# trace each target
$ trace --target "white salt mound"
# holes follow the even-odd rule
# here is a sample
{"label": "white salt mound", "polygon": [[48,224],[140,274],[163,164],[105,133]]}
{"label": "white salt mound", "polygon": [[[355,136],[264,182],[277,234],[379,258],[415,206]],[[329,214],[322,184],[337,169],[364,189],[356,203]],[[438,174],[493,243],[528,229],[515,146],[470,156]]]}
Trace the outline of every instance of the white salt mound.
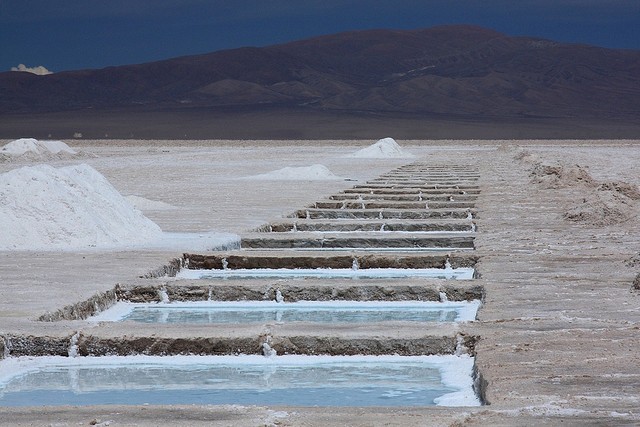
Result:
{"label": "white salt mound", "polygon": [[66,153],[72,155],[78,154],[75,150],[71,149],[67,144],[61,141],[41,141],[31,138],[20,138],[22,139],[15,140],[7,144],[0,149],[0,154],[12,157],[22,156],[26,154],[31,154],[39,156],[45,156],[49,154],[57,154]]}
{"label": "white salt mound", "polygon": [[161,229],[123,198],[121,194],[95,169],[85,164],[60,168],[43,165],[19,168],[0,175],[0,250],[65,250],[93,247],[102,248],[145,243],[159,238],[162,234]]}
{"label": "white salt mound", "polygon": [[320,164],[315,164],[315,165],[304,167],[287,167],[267,173],[263,174],[246,177],[246,179],[277,180],[307,180],[311,181],[320,180],[340,180],[344,179],[335,175],[325,166]]}
{"label": "white salt mound", "polygon": [[401,148],[393,138],[385,138],[379,140],[375,143],[348,156],[348,157],[361,158],[411,158],[415,156],[402,150]]}

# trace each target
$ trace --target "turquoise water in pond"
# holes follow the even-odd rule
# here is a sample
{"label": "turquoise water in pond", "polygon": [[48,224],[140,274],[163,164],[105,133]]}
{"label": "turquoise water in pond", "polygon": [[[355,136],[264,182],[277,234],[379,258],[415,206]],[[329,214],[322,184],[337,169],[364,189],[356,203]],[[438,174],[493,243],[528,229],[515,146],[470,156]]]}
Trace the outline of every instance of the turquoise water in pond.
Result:
{"label": "turquoise water in pond", "polygon": [[[470,381],[472,361],[469,357],[463,360],[454,356],[438,356],[410,357],[391,356],[378,358],[365,356],[345,357],[284,356],[268,358],[260,356],[211,357],[177,356],[178,357],[33,358],[26,360],[4,360],[0,365],[9,364],[4,370],[15,370],[8,380],[0,384],[0,406],[10,406],[144,404],[220,404],[318,406],[426,406],[435,405],[439,398],[460,393],[463,386],[443,382],[443,370],[460,375],[460,369],[469,371],[461,374]],[[471,399],[463,400],[463,404],[478,404],[471,390],[466,392],[472,395]]]}
{"label": "turquoise water in pond", "polygon": [[394,304],[376,303],[353,303],[349,304],[321,303],[265,303],[212,303],[129,304],[132,309],[119,320],[146,323],[158,323],[233,324],[281,322],[346,323],[363,323],[397,321],[422,322],[449,322],[473,320],[479,304],[475,302],[443,303],[434,302]]}
{"label": "turquoise water in pond", "polygon": [[175,276],[180,279],[236,279],[269,278],[279,279],[294,278],[324,278],[329,279],[333,278],[350,279],[400,278],[419,277],[435,279],[464,280],[470,280],[474,278],[475,270],[471,268],[444,269],[438,268],[414,269],[380,268],[362,269],[317,269],[190,269],[181,269]]}

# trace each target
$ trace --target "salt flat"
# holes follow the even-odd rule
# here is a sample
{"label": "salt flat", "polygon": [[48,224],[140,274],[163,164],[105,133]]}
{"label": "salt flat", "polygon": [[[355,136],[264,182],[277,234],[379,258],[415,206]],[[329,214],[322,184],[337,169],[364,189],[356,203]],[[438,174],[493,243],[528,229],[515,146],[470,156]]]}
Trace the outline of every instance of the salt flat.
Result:
{"label": "salt flat", "polygon": [[[267,408],[230,406],[164,407],[0,408],[1,425],[71,424],[112,421],[111,425],[156,425],[160,422],[178,425],[375,425],[559,425],[637,424],[640,420],[640,355],[640,292],[632,289],[633,278],[640,272],[640,201],[599,190],[599,184],[622,181],[639,186],[640,141],[400,141],[403,148],[417,158],[360,159],[346,157],[371,142],[352,141],[70,141],[72,148],[96,155],[76,159],[54,159],[47,163],[57,166],[86,163],[104,175],[119,192],[169,204],[176,209],[145,210],[144,214],[167,232],[189,233],[221,232],[242,233],[290,213],[321,198],[373,178],[396,167],[418,160],[436,165],[461,164],[476,168],[480,174],[476,246],[481,277],[477,282],[486,288],[486,299],[475,323],[464,328],[481,339],[476,346],[476,363],[486,382],[487,406],[477,408],[391,409],[361,409]],[[35,318],[114,287],[115,283],[131,283],[190,248],[178,242],[175,248],[64,251],[0,251],[0,334],[47,334],[65,337],[86,326],[84,321],[36,322]],[[334,175],[355,180],[287,181],[240,179],[290,167],[302,167],[316,164],[325,165]],[[586,184],[564,175],[542,172],[532,176],[535,164],[552,165],[559,163],[565,166],[580,165],[595,182]],[[34,162],[27,159],[0,163],[0,173]],[[569,211],[583,214],[570,220],[563,216]]]}

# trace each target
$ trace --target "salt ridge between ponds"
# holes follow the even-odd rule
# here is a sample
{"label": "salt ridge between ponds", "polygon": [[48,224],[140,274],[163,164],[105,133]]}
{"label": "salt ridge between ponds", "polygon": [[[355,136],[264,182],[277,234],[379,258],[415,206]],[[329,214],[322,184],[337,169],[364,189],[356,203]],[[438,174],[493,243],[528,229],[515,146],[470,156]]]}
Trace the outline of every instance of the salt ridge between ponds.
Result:
{"label": "salt ridge between ponds", "polygon": [[346,157],[359,158],[411,158],[416,157],[412,154],[408,153],[401,149],[401,148],[393,138],[388,137],[379,140],[370,146],[355,152]]}
{"label": "salt ridge between ponds", "polygon": [[145,243],[159,238],[162,234],[160,227],[146,217],[129,203],[99,172],[87,165],[83,164],[68,167],[56,168],[46,165],[19,168],[0,175],[0,226],[3,231],[0,235],[0,250],[39,250],[74,249]]}

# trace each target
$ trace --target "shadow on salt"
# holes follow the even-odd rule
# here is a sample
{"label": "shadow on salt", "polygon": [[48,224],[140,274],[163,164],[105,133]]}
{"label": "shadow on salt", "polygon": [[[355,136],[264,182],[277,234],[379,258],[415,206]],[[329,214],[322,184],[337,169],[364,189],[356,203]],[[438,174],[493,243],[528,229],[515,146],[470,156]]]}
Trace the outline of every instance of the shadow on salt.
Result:
{"label": "shadow on salt", "polygon": [[153,404],[228,404],[306,406],[477,406],[481,404],[474,390],[474,359],[468,355],[456,356],[248,356],[194,356],[62,357],[10,358],[0,361],[0,406],[91,405],[125,404],[130,405]]}

